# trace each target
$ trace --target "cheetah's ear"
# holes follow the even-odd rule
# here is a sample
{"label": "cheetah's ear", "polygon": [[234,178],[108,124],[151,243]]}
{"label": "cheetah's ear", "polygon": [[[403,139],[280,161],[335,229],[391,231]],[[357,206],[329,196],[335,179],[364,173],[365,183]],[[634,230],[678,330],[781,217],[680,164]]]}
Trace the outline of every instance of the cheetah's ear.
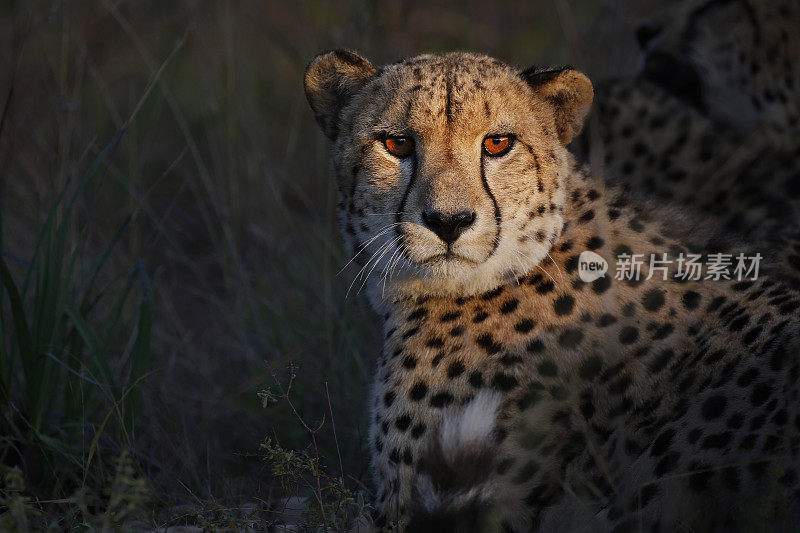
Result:
{"label": "cheetah's ear", "polygon": [[582,129],[583,123],[591,105],[594,93],[592,84],[586,75],[569,67],[558,69],[543,70],[532,67],[522,72],[521,76],[533,89],[536,94],[542,97],[553,106],[555,115],[555,122],[559,139],[563,145],[567,145]]}
{"label": "cheetah's ear", "polygon": [[336,138],[338,130],[339,113],[353,95],[370,79],[376,74],[377,70],[369,61],[351,51],[343,50],[333,50],[316,56],[307,67],[304,76],[304,87],[307,98],[317,121],[327,136],[332,140]]}

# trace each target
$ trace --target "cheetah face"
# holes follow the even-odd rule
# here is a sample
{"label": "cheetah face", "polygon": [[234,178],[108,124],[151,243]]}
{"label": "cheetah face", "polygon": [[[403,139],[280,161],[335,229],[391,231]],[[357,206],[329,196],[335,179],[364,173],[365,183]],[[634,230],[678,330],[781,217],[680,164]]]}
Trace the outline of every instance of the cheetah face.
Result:
{"label": "cheetah face", "polygon": [[520,72],[492,58],[470,54],[426,55],[377,69],[351,52],[335,51],[317,57],[308,68],[305,80],[307,96],[322,128],[334,142],[333,163],[340,194],[340,217],[346,242],[369,276],[381,287],[424,284],[428,290],[462,295],[483,290],[528,272],[543,260],[562,231],[569,160],[565,146],[579,130],[592,98],[592,86],[585,76],[573,70]]}
{"label": "cheetah face", "polygon": [[797,71],[800,10],[796,2],[778,0],[767,2],[748,0],[718,1],[713,0],[679,0],[637,27],[637,38],[643,50],[642,68],[645,76],[684,100],[741,133],[748,131],[776,104],[783,104],[797,94]]}

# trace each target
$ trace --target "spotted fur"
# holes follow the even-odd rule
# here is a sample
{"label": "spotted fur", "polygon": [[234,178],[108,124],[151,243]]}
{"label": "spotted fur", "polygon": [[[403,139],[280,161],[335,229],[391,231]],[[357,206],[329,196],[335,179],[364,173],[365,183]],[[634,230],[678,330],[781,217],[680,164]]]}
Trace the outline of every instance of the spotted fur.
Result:
{"label": "spotted fur", "polygon": [[[335,51],[317,57],[306,72],[306,92],[320,123],[333,142],[332,166],[339,190],[341,223],[346,246],[366,270],[369,299],[384,319],[385,345],[377,363],[371,406],[370,441],[376,493],[376,527],[401,521],[441,531],[461,530],[452,517],[467,516],[479,531],[677,529],[707,530],[745,523],[753,513],[777,527],[797,518],[800,495],[800,404],[797,312],[800,296],[767,275],[755,281],[682,281],[670,272],[641,271],[648,279],[622,281],[612,277],[619,254],[671,254],[716,251],[716,238],[680,210],[645,204],[576,163],[566,146],[579,129],[593,92],[587,78],[573,70],[521,72],[494,59],[471,54],[424,55],[377,69],[351,52]],[[424,225],[421,212],[432,205],[453,212],[469,208],[476,213],[475,223],[449,246]],[[610,261],[611,274],[587,284],[579,278],[578,256],[589,249]],[[417,148],[410,158],[394,158],[381,143],[388,134],[413,137]],[[517,138],[509,153],[494,159],[481,151],[483,138],[501,133]],[[482,445],[472,438],[457,438],[472,412],[495,418],[466,435],[487,435]]]}

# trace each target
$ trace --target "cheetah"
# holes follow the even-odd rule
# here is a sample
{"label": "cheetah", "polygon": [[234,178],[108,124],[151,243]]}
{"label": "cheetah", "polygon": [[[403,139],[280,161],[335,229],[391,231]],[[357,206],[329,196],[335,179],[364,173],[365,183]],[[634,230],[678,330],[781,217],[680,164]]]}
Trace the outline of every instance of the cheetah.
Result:
{"label": "cheetah", "polygon": [[[797,141],[798,132],[800,41],[800,7],[795,0],[772,2],[681,0],[640,25],[636,34],[644,53],[639,77],[600,84],[593,120],[594,138],[602,141],[606,175],[633,193],[642,193],[702,214],[743,239],[760,244],[776,256],[773,263],[789,267],[777,269],[790,283],[800,287],[800,268],[795,266],[793,242],[800,234],[800,145]],[[728,29],[724,32],[717,31],[722,24]]]}
{"label": "cheetah", "polygon": [[643,50],[642,71],[644,76],[693,105],[736,133],[745,134],[757,129],[774,144],[797,148],[796,137],[800,124],[800,3],[796,0],[679,0],[662,9],[637,28],[637,39]]}
{"label": "cheetah", "polygon": [[[800,498],[800,364],[797,316],[800,295],[768,276],[740,279],[688,279],[676,271],[680,264],[641,266],[641,277],[613,276],[635,254],[681,257],[696,252],[720,253],[713,230],[676,209],[643,202],[579,164],[567,147],[581,128],[594,96],[591,81],[574,68],[518,70],[496,59],[467,52],[420,56],[378,68],[352,51],[338,50],[318,55],[305,70],[304,87],[315,118],[332,143],[331,166],[338,191],[340,224],[346,247],[367,277],[367,297],[382,319],[385,342],[378,360],[370,403],[370,447],[375,489],[375,528],[406,524],[409,531],[514,531],[730,529],[756,517],[776,528],[797,523]],[[588,280],[582,255],[608,262]]]}

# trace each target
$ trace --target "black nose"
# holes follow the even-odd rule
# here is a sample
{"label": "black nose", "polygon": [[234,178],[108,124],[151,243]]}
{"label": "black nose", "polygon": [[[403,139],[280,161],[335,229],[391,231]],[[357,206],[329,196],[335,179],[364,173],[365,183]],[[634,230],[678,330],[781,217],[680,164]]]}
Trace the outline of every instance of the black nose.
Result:
{"label": "black nose", "polygon": [[422,212],[422,218],[426,226],[443,240],[445,243],[450,244],[456,240],[475,220],[476,214],[471,211],[463,211],[452,215],[429,209]]}
{"label": "black nose", "polygon": [[652,23],[645,22],[637,26],[635,30],[636,38],[639,45],[642,49],[646,49],[648,44],[662,32],[662,28]]}

